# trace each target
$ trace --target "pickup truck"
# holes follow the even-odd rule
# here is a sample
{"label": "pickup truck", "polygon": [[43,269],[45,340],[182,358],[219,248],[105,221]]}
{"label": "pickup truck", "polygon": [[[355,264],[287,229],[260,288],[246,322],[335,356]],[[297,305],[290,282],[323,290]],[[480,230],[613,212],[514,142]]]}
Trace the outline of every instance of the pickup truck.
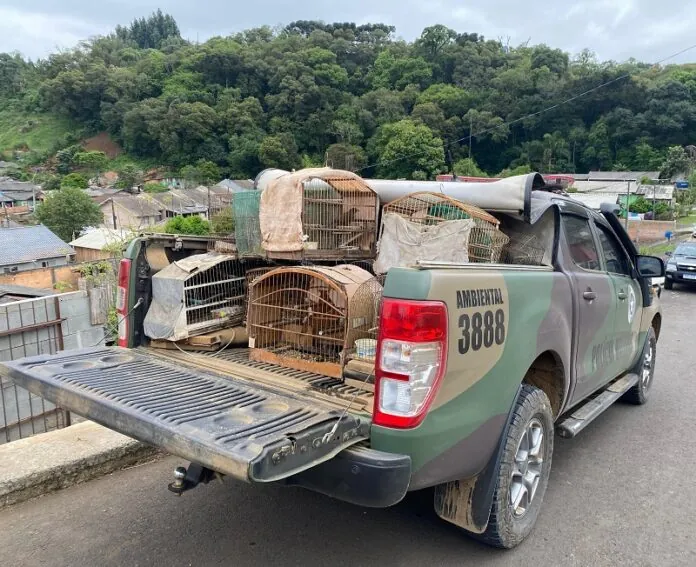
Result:
{"label": "pickup truck", "polygon": [[[409,491],[433,489],[435,513],[491,546],[513,548],[531,532],[540,511],[551,468],[555,433],[571,439],[618,399],[644,405],[651,390],[662,318],[658,298],[649,280],[665,275],[662,259],[639,255],[610,206],[597,213],[574,200],[540,187],[538,174],[527,180],[518,206],[492,206],[487,209],[532,233],[536,232],[548,246],[541,265],[420,263],[416,266],[391,269],[385,279],[373,385],[362,388],[348,381],[250,360],[248,348],[230,348],[209,354],[151,349],[142,324],[151,300],[151,277],[166,264],[209,249],[205,238],[145,234],[129,243],[118,275],[119,346],[90,348],[5,362],[6,371],[18,385],[82,416],[191,462],[177,469],[169,488],[178,495],[218,475],[250,483],[277,483],[301,487],[365,507],[388,507],[400,502]],[[492,196],[496,190],[492,183],[485,190]]]}

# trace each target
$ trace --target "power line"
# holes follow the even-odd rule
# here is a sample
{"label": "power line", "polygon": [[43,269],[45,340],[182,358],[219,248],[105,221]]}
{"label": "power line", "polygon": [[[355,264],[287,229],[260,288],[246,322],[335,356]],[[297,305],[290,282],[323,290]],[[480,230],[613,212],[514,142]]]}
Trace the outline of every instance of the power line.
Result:
{"label": "power line", "polygon": [[[443,147],[445,148],[471,138],[497,130],[504,127],[508,127],[522,121],[545,113],[558,108],[594,92],[632,76],[630,72],[624,74],[571,97],[565,100],[538,111],[481,131],[474,134],[471,133],[471,128],[469,135],[447,143]],[[417,153],[404,155],[385,161],[380,161],[362,168],[357,171],[358,174],[365,170],[382,165],[393,163],[406,159],[422,155],[422,151]],[[651,70],[665,62],[696,48],[696,43],[653,63],[645,72]]]}

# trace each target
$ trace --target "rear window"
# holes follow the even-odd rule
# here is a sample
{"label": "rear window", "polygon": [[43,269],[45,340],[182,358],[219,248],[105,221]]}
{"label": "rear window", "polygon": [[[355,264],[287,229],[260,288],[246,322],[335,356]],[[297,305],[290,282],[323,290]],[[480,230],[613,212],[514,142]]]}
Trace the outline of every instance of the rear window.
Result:
{"label": "rear window", "polygon": [[580,267],[587,270],[600,270],[599,256],[588,220],[583,218],[570,215],[563,215],[563,225],[569,249],[573,262]]}

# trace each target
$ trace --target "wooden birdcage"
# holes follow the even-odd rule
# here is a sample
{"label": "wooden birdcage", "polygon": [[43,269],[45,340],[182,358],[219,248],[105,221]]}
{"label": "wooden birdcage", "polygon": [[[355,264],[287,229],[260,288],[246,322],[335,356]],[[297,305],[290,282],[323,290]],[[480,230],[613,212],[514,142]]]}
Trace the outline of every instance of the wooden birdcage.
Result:
{"label": "wooden birdcage", "polygon": [[312,169],[290,173],[269,182],[262,192],[260,208],[260,223],[264,253],[267,258],[290,260],[336,260],[341,261],[374,258],[376,251],[379,205],[379,196],[359,177],[353,173],[327,169]]}
{"label": "wooden birdcage", "polygon": [[475,222],[468,237],[468,256],[470,262],[479,263],[496,263],[500,261],[503,248],[508,243],[509,239],[499,228],[500,222],[493,216],[479,208],[439,193],[429,192],[417,192],[406,195],[387,204],[383,209],[383,216],[389,214],[397,214],[409,222],[428,227],[438,225],[447,221],[471,219]]}
{"label": "wooden birdcage", "polygon": [[340,378],[347,353],[354,345],[349,342],[359,335],[361,328],[369,333],[375,323],[375,303],[373,294],[358,292],[363,284],[373,279],[372,274],[354,265],[340,265],[335,267],[282,267],[259,276],[250,284],[247,323],[251,359]]}

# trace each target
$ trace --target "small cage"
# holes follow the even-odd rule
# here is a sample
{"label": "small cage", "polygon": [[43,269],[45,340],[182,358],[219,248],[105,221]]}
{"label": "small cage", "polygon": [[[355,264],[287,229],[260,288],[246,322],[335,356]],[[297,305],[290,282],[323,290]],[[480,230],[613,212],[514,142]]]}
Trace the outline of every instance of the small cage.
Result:
{"label": "small cage", "polygon": [[375,258],[379,204],[378,196],[361,178],[354,174],[333,170],[313,169],[284,175],[270,182],[265,188],[261,197],[260,220],[263,247],[268,258],[298,260],[343,260],[367,258]]}
{"label": "small cage", "polygon": [[546,249],[538,235],[532,234],[512,233],[508,231],[510,241],[504,250],[503,261],[508,264],[538,266],[543,265]]}
{"label": "small cage", "polygon": [[170,264],[152,277],[152,302],[144,321],[145,334],[152,339],[176,341],[224,327],[229,327],[241,324],[244,320],[247,288],[244,266],[237,260],[235,256],[210,252],[205,254],[193,255]]}
{"label": "small cage", "polygon": [[467,204],[445,195],[431,192],[416,192],[395,200],[383,207],[383,215],[396,214],[409,222],[425,227],[437,226],[447,221],[471,219],[473,224],[468,237],[468,261],[475,263],[500,263],[502,250],[509,240],[507,236],[499,230],[500,222],[496,218],[480,208]]}
{"label": "small cage", "polygon": [[374,296],[368,293],[357,294],[363,284],[373,279],[372,274],[355,266],[341,265],[334,267],[295,267],[279,268],[257,277],[250,286],[247,322],[252,359],[341,378],[346,352],[352,345],[348,342],[355,336],[362,336],[360,328],[369,333],[374,324]]}
{"label": "small cage", "polygon": [[374,363],[376,351],[379,318],[386,275],[378,275],[366,281],[357,288],[351,300],[351,309],[346,342],[346,358],[355,359]]}
{"label": "small cage", "polygon": [[233,202],[233,214],[235,225],[235,240],[237,252],[240,256],[263,256],[262,241],[259,220],[259,216],[261,191],[242,191],[234,195]]}

